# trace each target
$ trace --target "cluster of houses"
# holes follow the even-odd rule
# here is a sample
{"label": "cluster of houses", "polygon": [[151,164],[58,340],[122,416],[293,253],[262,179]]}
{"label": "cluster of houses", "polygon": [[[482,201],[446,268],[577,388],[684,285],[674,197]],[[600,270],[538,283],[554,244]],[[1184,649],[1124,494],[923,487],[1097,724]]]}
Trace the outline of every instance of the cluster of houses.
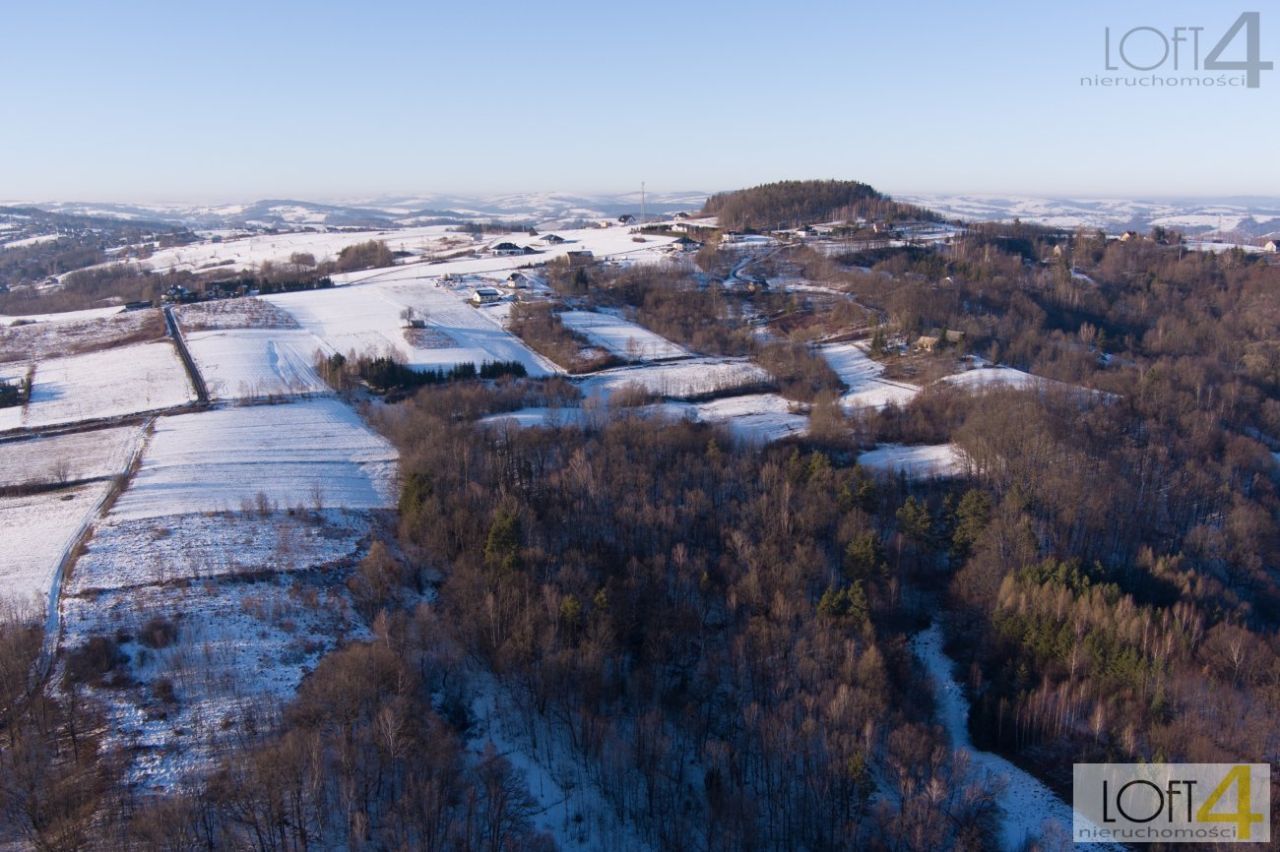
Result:
{"label": "cluster of houses", "polygon": [[[526,245],[519,245],[510,241],[503,241],[492,246],[489,251],[495,256],[529,255],[538,253],[539,249]],[[564,244],[569,241],[553,232],[538,237],[537,241],[547,246],[555,246]]]}

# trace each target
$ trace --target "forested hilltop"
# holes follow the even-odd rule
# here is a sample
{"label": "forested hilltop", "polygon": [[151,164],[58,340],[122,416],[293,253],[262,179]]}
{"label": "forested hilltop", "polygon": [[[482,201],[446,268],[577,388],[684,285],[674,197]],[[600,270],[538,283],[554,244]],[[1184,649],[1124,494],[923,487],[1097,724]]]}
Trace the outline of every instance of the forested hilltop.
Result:
{"label": "forested hilltop", "polygon": [[866,184],[854,181],[820,180],[798,180],[765,184],[748,189],[715,194],[708,198],[702,212],[706,216],[717,216],[722,227],[734,230],[766,230],[797,227],[823,222],[837,221],[913,219],[936,222],[940,217],[922,208],[896,202]]}

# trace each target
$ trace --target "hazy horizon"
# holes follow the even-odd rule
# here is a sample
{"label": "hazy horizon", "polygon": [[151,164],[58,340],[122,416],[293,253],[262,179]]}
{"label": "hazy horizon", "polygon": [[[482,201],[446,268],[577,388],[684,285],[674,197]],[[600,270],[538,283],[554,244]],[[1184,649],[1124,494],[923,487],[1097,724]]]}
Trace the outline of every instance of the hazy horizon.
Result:
{"label": "hazy horizon", "polygon": [[[334,196],[295,194],[250,194],[215,197],[46,197],[0,198],[0,206],[92,204],[145,207],[207,207],[242,206],[266,202],[295,202],[325,206],[352,207],[400,202],[445,200],[480,201],[542,197],[550,198],[561,197],[594,200],[622,199],[633,195],[639,204],[640,190],[549,189],[521,191],[412,190],[371,194],[354,193]],[[872,184],[875,189],[897,199],[920,198],[954,198],[1102,202],[1167,203],[1280,203],[1280,193],[1230,194],[1153,193],[1103,194],[1036,192],[1004,192],[978,189],[969,191],[897,191]],[[646,190],[648,198],[656,204],[670,204],[674,198],[699,199],[718,193],[749,188],[769,181],[754,181],[735,186],[708,190],[692,189]],[[828,179],[797,173],[779,180]]]}
{"label": "hazy horizon", "polygon": [[[549,9],[505,2],[474,9],[385,2],[357,9],[333,3],[225,4],[214,10],[137,1],[122,9],[83,2],[9,9],[0,44],[0,76],[15,82],[0,107],[0,191],[13,198],[176,202],[172,199],[341,198],[413,194],[406,186],[447,194],[527,193],[551,187],[592,186],[598,194],[688,186],[736,188],[791,177],[826,176],[863,181],[892,194],[979,194],[1087,198],[1280,196],[1280,170],[1267,168],[1279,123],[1274,72],[1264,71],[1258,89],[1099,90],[1082,87],[1081,77],[1102,73],[1104,28],[1203,26],[1206,39],[1229,28],[1240,11],[1181,1],[1113,6],[1095,1],[1055,7],[994,3],[975,16],[973,8],[927,2],[907,27],[893,9],[821,2],[787,6],[747,2],[728,12],[704,6],[653,6],[640,10],[580,4]],[[1272,57],[1271,18],[1263,13],[1263,59]]]}

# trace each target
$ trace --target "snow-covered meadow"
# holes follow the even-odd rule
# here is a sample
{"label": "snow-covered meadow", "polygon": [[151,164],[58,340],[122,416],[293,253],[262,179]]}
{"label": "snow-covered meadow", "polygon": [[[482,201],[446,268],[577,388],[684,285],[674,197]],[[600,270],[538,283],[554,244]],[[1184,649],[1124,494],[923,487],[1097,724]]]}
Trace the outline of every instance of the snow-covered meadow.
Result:
{"label": "snow-covered meadow", "polygon": [[965,470],[966,458],[961,450],[953,444],[931,445],[912,445],[886,444],[859,455],[857,462],[864,468],[883,474],[901,474],[910,479],[941,478],[959,475]]}
{"label": "snow-covered meadow", "polygon": [[[173,789],[209,770],[224,743],[270,729],[281,706],[294,695],[302,679],[324,655],[347,639],[367,636],[341,583],[324,584],[288,573],[250,579],[229,578],[138,586],[63,596],[62,667],[93,637],[112,638],[128,661],[112,676],[117,686],[92,690],[105,711],[108,744],[122,747],[132,760],[125,768],[125,779],[146,789]],[[165,642],[144,641],[161,622],[173,631]]]}
{"label": "snow-covered meadow", "polygon": [[695,403],[664,403],[655,407],[670,416],[685,417],[701,422],[725,426],[734,437],[749,443],[762,444],[804,434],[808,431],[809,417],[799,410],[797,405],[776,394],[768,393],[730,397]]}
{"label": "snow-covered meadow", "polygon": [[323,348],[313,335],[302,330],[253,328],[195,332],[185,335],[186,342],[213,400],[228,400],[328,393],[330,389],[315,372],[312,365],[315,351]]}
{"label": "snow-covered meadow", "polygon": [[228,408],[159,418],[140,470],[113,510],[113,518],[138,519],[269,506],[362,509],[382,508],[394,504],[397,453],[386,441],[370,430],[350,407],[331,397],[282,404]]}
{"label": "snow-covered meadow", "polygon": [[631,360],[653,361],[683,358],[690,354],[686,349],[651,331],[626,320],[606,313],[590,311],[566,311],[558,314],[562,324],[574,331],[581,333],[593,344],[603,348],[615,355]]}
{"label": "snow-covered meadow", "polygon": [[355,558],[372,525],[369,512],[332,509],[319,511],[259,513],[255,511],[197,514],[156,518],[132,519],[112,513],[97,526],[68,583],[67,592],[73,594],[138,586],[295,571],[338,564]]}
{"label": "snow-covered meadow", "polygon": [[[384,355],[393,352],[401,354],[408,365],[420,369],[448,368],[460,363],[519,361],[531,376],[542,376],[558,370],[503,328],[499,317],[467,303],[471,288],[455,288],[432,278],[411,282],[335,288],[269,296],[268,300],[293,316],[305,330],[321,342],[326,352]],[[429,341],[414,333],[423,329],[407,328],[406,311],[413,311],[433,333]]]}
{"label": "snow-covered meadow", "polygon": [[95,516],[111,486],[110,482],[96,482],[70,489],[13,497],[0,497],[0,523],[4,546],[0,548],[0,597],[29,602],[38,601],[42,610],[49,596],[56,571],[63,558],[85,527]]}
{"label": "snow-covered meadow", "polygon": [[613,394],[633,384],[653,395],[670,398],[687,398],[720,394],[763,386],[771,382],[771,377],[762,367],[747,359],[692,358],[673,362],[611,369],[592,374],[581,383],[583,393],[589,398],[607,399]]}
{"label": "snow-covered meadow", "polygon": [[22,426],[38,427],[115,417],[176,407],[195,400],[196,396],[172,344],[166,341],[118,347],[90,353],[40,361],[37,367],[30,401],[26,408]]}
{"label": "snow-covered meadow", "polygon": [[62,484],[112,476],[123,473],[142,436],[141,427],[131,426],[36,437],[0,443],[0,488],[36,483]]}
{"label": "snow-covered meadow", "polygon": [[848,391],[839,398],[842,408],[848,412],[864,409],[879,409],[891,403],[902,406],[909,402],[921,390],[916,386],[883,378],[884,366],[869,357],[863,347],[852,343],[827,344],[819,349],[820,353],[846,386]]}

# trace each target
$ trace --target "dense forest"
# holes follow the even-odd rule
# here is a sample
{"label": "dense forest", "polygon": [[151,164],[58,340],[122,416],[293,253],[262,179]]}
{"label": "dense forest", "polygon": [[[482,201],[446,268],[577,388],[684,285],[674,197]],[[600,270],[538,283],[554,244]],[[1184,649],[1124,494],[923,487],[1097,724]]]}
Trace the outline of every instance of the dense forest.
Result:
{"label": "dense forest", "polygon": [[819,222],[869,220],[891,221],[896,219],[937,220],[935,214],[921,208],[896,202],[865,184],[853,181],[829,181],[807,180],[771,183],[748,189],[716,194],[708,198],[702,211],[704,216],[717,216],[722,227],[733,230],[764,230],[799,227]]}

